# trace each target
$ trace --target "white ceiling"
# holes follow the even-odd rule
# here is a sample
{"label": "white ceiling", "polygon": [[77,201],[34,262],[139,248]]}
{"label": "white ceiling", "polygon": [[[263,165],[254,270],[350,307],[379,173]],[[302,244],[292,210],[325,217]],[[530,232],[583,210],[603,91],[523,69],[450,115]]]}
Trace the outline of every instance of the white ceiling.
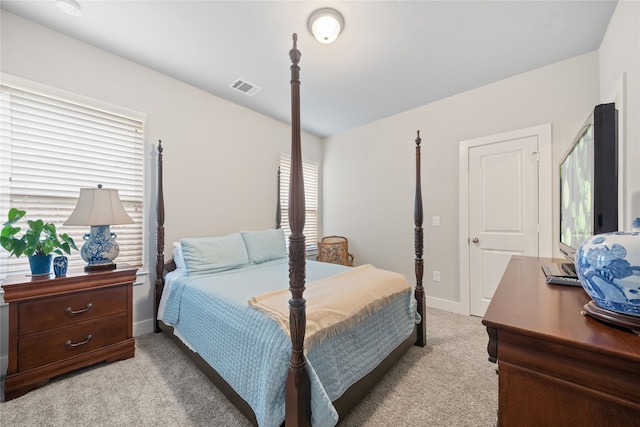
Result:
{"label": "white ceiling", "polygon": [[[298,47],[301,51],[301,121],[304,130],[323,137],[515,75],[598,49],[616,5],[616,1],[400,1],[119,1],[77,0],[83,11],[79,18],[61,13],[53,1],[22,1],[0,0],[3,9],[185,82],[228,100],[287,123],[290,117],[289,56],[292,32],[299,33]],[[308,16],[319,7],[333,7],[343,14],[346,26],[337,41],[328,45],[320,44],[309,34],[306,24]],[[230,89],[229,85],[239,77],[263,89],[251,97]]]}

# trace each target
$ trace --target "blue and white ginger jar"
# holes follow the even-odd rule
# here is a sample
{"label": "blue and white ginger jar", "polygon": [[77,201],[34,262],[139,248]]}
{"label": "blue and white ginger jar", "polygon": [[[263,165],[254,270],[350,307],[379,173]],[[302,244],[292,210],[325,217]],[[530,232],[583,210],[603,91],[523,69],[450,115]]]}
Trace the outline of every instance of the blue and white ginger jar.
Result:
{"label": "blue and white ginger jar", "polygon": [[578,248],[575,259],[576,269],[582,286],[592,299],[599,307],[627,315],[640,316],[640,231],[628,232],[620,231],[595,235],[584,241]]}
{"label": "blue and white ginger jar", "polygon": [[119,246],[116,241],[117,235],[110,232],[110,226],[91,226],[91,232],[84,235],[85,243],[80,251],[83,260],[87,262],[91,266],[110,264],[119,255]]}

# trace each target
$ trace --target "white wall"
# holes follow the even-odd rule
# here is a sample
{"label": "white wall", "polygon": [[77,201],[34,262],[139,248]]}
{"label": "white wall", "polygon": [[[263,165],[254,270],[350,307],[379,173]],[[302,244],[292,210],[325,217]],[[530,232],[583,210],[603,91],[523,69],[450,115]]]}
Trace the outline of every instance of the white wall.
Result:
{"label": "white wall", "polygon": [[600,102],[609,102],[614,101],[613,97],[618,96],[621,88],[623,105],[618,107],[622,112],[619,119],[624,126],[618,140],[622,142],[624,160],[620,166],[623,172],[624,195],[623,199],[624,209],[623,223],[620,228],[629,229],[633,219],[640,216],[640,161],[640,2],[634,1],[620,1],[612,17],[607,31],[599,50],[600,90]]}
{"label": "white wall", "polygon": [[[145,143],[149,159],[147,171],[151,184],[145,193],[149,230],[146,258],[153,277],[155,255],[155,146],[160,138],[163,142],[164,152],[166,220],[165,224],[167,250],[171,242],[187,236],[217,235],[245,229],[264,229],[274,226],[276,203],[276,175],[281,152],[290,153],[290,126],[262,115],[58,33],[3,11],[0,16],[0,71],[60,89],[146,114]],[[152,331],[153,290],[148,279],[143,284],[134,287],[134,334]],[[302,133],[303,158],[320,162],[322,150],[320,137]],[[0,357],[7,355],[7,305],[0,307]],[[284,68],[282,78],[289,81],[289,68]]]}
{"label": "white wall", "polygon": [[[416,130],[421,129],[425,243],[425,269],[424,282],[430,306],[453,307],[460,302],[458,244],[458,153],[460,141],[546,123],[552,123],[553,135],[553,229],[554,255],[560,256],[557,246],[558,214],[558,162],[595,105],[617,95],[623,79],[624,119],[623,203],[626,208],[622,227],[628,227],[633,218],[640,216],[640,121],[640,2],[620,1],[599,50],[458,95],[327,138],[324,145],[323,216],[323,233],[346,235],[358,264],[372,263],[404,274],[413,282],[413,207],[414,141]],[[441,227],[431,227],[431,219],[435,214],[441,217]],[[433,282],[430,275],[433,270],[441,271],[441,282]]]}
{"label": "white wall", "polygon": [[[413,246],[414,141],[417,129],[421,130],[422,144],[422,178],[425,242],[425,269],[424,282],[430,306],[438,306],[438,300],[448,307],[460,302],[459,276],[458,217],[459,182],[458,177],[459,145],[461,141],[552,122],[553,136],[553,171],[557,171],[558,157],[565,151],[598,99],[598,74],[597,51],[581,56],[504,80],[360,127],[329,138],[325,140],[323,195],[323,229],[325,234],[343,234],[349,237],[350,248],[359,264],[370,263],[405,274],[410,281],[414,281]],[[441,272],[441,282],[432,282],[432,269]],[[431,217],[440,216],[441,226],[431,227]],[[554,189],[558,187],[558,176],[553,176]]]}

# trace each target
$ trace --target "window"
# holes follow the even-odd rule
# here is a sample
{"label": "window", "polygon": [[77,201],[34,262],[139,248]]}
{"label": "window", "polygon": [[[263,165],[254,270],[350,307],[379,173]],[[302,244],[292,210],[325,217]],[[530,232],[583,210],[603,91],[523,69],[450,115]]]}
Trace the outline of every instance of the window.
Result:
{"label": "window", "polygon": [[[66,227],[62,225],[74,210],[81,187],[92,187],[102,184],[106,188],[115,188],[134,224],[112,226],[111,231],[117,234],[120,251],[117,261],[140,267],[143,259],[143,122],[141,118],[129,117],[89,106],[46,94],[46,90],[29,91],[17,86],[2,85],[0,89],[0,207],[1,223],[5,222],[8,210],[12,207],[26,210],[28,219],[42,219],[55,224],[59,233],[65,232],[72,236],[80,249],[84,234],[89,232],[89,227]],[[0,279],[9,274],[29,272],[27,257],[9,257],[7,251],[0,249]],[[85,265],[79,254],[74,251],[69,259],[70,267]]]}
{"label": "window", "polygon": [[[306,211],[304,233],[307,251],[316,251],[317,247],[318,233],[318,164],[303,160],[303,174],[305,194],[305,205]],[[290,157],[283,154],[280,159],[280,197],[282,221],[282,225],[288,245],[288,238],[291,233],[288,217],[288,199],[291,162]]]}

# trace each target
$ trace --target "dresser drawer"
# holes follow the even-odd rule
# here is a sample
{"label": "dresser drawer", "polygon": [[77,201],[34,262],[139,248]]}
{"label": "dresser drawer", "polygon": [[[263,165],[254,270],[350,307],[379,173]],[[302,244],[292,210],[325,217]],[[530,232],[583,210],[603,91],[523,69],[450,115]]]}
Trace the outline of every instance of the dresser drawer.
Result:
{"label": "dresser drawer", "polygon": [[45,334],[35,334],[26,338],[20,339],[18,343],[19,349],[18,368],[20,372],[86,353],[127,339],[127,313],[113,317],[107,317],[52,331]]}
{"label": "dresser drawer", "polygon": [[19,335],[23,336],[32,333],[76,324],[98,318],[124,312],[127,310],[127,285],[109,288],[80,292],[68,295],[20,303],[19,308]]}

